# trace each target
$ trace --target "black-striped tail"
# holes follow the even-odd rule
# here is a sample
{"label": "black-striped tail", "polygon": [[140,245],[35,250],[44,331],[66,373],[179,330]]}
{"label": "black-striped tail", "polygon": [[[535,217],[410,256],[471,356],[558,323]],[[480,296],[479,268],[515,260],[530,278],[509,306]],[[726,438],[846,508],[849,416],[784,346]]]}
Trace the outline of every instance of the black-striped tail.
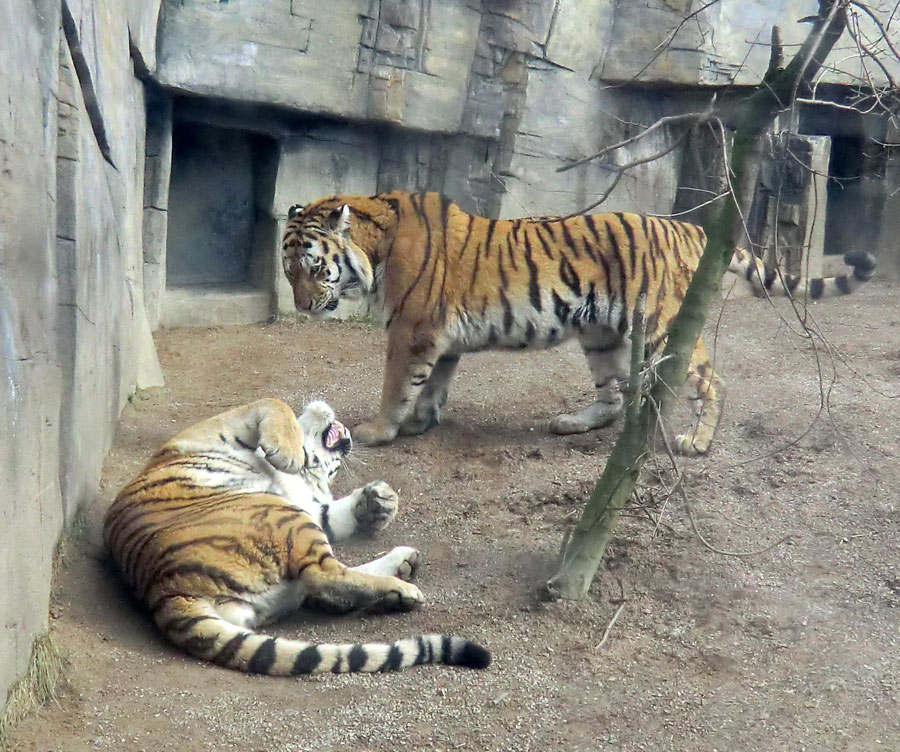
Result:
{"label": "black-striped tail", "polygon": [[318,644],[264,635],[235,625],[221,618],[210,604],[202,600],[177,598],[157,610],[155,618],[160,629],[177,645],[195,657],[238,671],[276,676],[293,676],[327,672],[336,673],[394,671],[417,665],[432,664],[456,665],[471,668],[486,668],[491,662],[490,653],[480,645],[460,637],[437,634],[422,635],[389,643],[347,644]]}
{"label": "black-striped tail", "polygon": [[844,262],[852,268],[852,272],[832,277],[804,279],[798,276],[782,274],[776,269],[763,263],[760,259],[745,249],[735,249],[728,270],[741,276],[749,282],[758,296],[767,294],[815,300],[849,294],[873,276],[877,261],[871,254],[859,251],[846,253],[843,257]]}

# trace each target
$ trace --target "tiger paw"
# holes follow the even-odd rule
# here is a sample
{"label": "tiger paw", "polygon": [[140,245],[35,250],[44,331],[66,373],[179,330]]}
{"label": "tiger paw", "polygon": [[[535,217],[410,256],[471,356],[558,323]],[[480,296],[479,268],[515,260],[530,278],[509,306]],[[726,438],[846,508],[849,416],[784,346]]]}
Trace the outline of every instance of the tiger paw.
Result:
{"label": "tiger paw", "polygon": [[592,429],[591,425],[581,420],[578,415],[564,414],[555,417],[550,424],[550,432],[559,435],[566,435],[586,432]]}
{"label": "tiger paw", "polygon": [[410,583],[397,579],[395,581],[398,586],[384,594],[382,602],[376,606],[376,610],[392,610],[409,611],[419,607],[424,601],[424,596],[418,587]]}
{"label": "tiger paw", "polygon": [[702,437],[692,433],[693,434],[685,434],[677,435],[674,439],[674,450],[678,453],[685,456],[695,456],[707,454],[710,441]]}
{"label": "tiger paw", "polygon": [[363,444],[372,446],[389,443],[395,439],[399,431],[399,427],[380,418],[376,418],[375,420],[363,422],[354,428],[352,432],[352,438]]}
{"label": "tiger paw", "polygon": [[246,417],[252,420],[252,416],[257,417],[259,434],[258,445],[271,465],[281,472],[297,474],[304,468],[306,454],[303,448],[303,433],[293,412],[289,406],[277,399],[262,399],[251,405],[249,409],[255,411]]}
{"label": "tiger paw", "polygon": [[402,423],[399,430],[400,435],[407,436],[414,436],[423,434],[440,423],[440,406],[435,404],[422,411],[417,409],[415,413]]}
{"label": "tiger paw", "polygon": [[380,530],[387,526],[394,518],[397,513],[399,498],[396,492],[386,483],[382,481],[376,481],[368,484],[360,490],[360,495],[353,511],[359,531],[372,532]]}
{"label": "tiger paw", "polygon": [[621,400],[610,403],[596,402],[575,414],[562,414],[557,416],[551,421],[550,430],[553,434],[564,435],[582,433],[606,426],[615,421],[622,411],[622,404]]}
{"label": "tiger paw", "polygon": [[407,546],[398,546],[391,550],[386,556],[393,570],[393,575],[402,580],[409,582],[414,578],[418,569],[420,558],[420,553],[417,549]]}

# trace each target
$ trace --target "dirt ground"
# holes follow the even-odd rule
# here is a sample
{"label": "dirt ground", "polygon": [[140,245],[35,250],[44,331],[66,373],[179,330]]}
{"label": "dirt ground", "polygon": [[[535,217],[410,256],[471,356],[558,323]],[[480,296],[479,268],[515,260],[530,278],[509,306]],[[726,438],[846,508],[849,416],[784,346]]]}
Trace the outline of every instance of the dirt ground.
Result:
{"label": "dirt ground", "polygon": [[[464,358],[441,426],[425,436],[356,452],[356,463],[337,483],[342,490],[383,478],[401,492],[401,513],[377,539],[352,541],[338,548],[352,564],[396,544],[416,545],[426,556],[419,580],[428,603],[413,615],[336,618],[301,613],[270,632],[324,641],[390,639],[426,631],[445,631],[476,638],[492,651],[495,663],[485,672],[431,666],[388,675],[347,675],[298,680],[245,676],[187,658],[168,646],[120,587],[105,563],[98,541],[102,514],[118,489],[174,430],[233,405],[268,395],[281,396],[298,408],[312,396],[327,399],[350,426],[371,414],[380,390],[384,334],[359,323],[297,323],[160,332],[157,341],[168,384],[127,406],[94,505],[60,565],[51,612],[53,630],[70,658],[70,681],[59,702],[20,725],[13,737],[12,750],[228,750],[282,752],[309,750],[855,750],[900,750],[900,398],[900,328],[897,286],[875,281],[853,297],[817,305],[810,312],[842,359],[829,392],[830,412],[819,411],[820,383],[811,344],[791,333],[788,304],[744,299],[727,302],[718,329],[716,362],[730,389],[726,410],[710,457],[683,462],[695,525],[710,546],[742,556],[714,552],[697,537],[683,504],[650,479],[622,523],[591,593],[584,602],[542,603],[538,589],[553,571],[565,525],[575,517],[614,440],[615,428],[567,438],[547,434],[550,417],[591,399],[589,374],[576,345],[538,353],[488,353]],[[603,647],[600,639],[624,598],[624,605]],[[820,350],[821,367],[830,386],[831,357]],[[787,535],[791,540],[757,553]]]}

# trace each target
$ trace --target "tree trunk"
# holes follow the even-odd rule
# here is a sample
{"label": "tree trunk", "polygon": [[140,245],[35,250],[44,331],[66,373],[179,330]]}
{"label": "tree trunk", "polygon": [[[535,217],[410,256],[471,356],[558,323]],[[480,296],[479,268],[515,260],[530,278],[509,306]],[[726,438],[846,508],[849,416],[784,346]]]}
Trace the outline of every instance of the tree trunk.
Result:
{"label": "tree trunk", "polygon": [[[805,42],[786,68],[781,67],[782,51],[777,27],[773,29],[770,65],[763,82],[749,94],[731,103],[729,121],[734,127],[734,138],[729,162],[733,191],[724,198],[715,219],[706,226],[707,245],[678,313],[670,326],[662,360],[649,399],[640,404],[640,387],[630,393],[623,429],[563,554],[559,569],[546,584],[546,593],[553,598],[579,598],[586,594],[601,562],[622,508],[633,493],[641,467],[648,453],[649,439],[656,423],[656,405],[665,416],[673,395],[679,394],[685,382],[689,361],[733,252],[732,239],[741,220],[740,209],[749,190],[748,180],[754,161],[759,159],[760,141],[777,114],[791,106],[797,96],[804,93],[845,28],[845,0],[820,0],[819,13]],[[633,341],[630,389],[636,387],[643,347],[638,352]]]}
{"label": "tree trunk", "polygon": [[642,370],[645,347],[644,308],[645,298],[641,295],[635,308],[632,321],[630,372],[623,430],[608,459],[603,473],[595,487],[571,538],[563,553],[564,566],[546,583],[547,593],[554,598],[577,598],[586,593],[601,562],[619,516],[635,488],[638,475],[645,459],[647,427],[642,424],[649,416],[642,406],[643,379]]}

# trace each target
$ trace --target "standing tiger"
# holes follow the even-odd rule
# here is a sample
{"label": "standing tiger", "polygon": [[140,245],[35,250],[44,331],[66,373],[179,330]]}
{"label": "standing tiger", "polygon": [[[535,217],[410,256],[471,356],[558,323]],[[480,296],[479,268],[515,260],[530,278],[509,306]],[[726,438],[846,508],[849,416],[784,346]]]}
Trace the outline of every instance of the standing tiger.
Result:
{"label": "standing tiger", "polygon": [[427,662],[485,668],[491,655],[476,643],[446,635],[424,635],[387,644],[317,644],[261,635],[255,628],[308,604],[336,612],[356,610],[411,610],[423,602],[421,591],[409,581],[417,566],[418,551],[400,546],[362,566],[348,568],[336,560],[329,541],[384,528],[397,513],[397,494],[384,482],[373,482],[335,501],[328,485],[351,446],[351,437],[325,402],[311,402],[298,421],[288,404],[267,398],[220,414],[182,431],[163,445],[144,468],[117,496],[106,515],[103,537],[122,576],[150,612],[159,628],[171,641],[195,657],[241,671],[272,675],[387,671]]}
{"label": "standing tiger", "polygon": [[[356,427],[355,436],[366,444],[388,443],[399,434],[420,434],[438,423],[452,377],[462,353],[492,348],[549,347],[575,335],[583,348],[598,394],[595,402],[577,413],[556,416],[550,430],[559,434],[581,433],[611,423],[624,408],[619,386],[627,375],[632,308],[642,290],[646,289],[647,343],[660,350],[706,245],[704,230],[692,224],[629,213],[606,213],[578,217],[494,220],[468,214],[440,193],[395,192],[372,196],[334,196],[291,208],[283,240],[283,264],[298,310],[313,314],[333,313],[341,299],[363,299],[387,324],[388,348],[379,416]],[[867,254],[848,254],[844,260],[854,268],[851,274],[805,282],[796,277],[782,277],[745,251],[736,250],[728,270],[744,276],[759,290],[818,298],[847,293],[874,273],[874,259]],[[719,419],[722,382],[711,367],[702,340],[698,340],[689,365],[687,386],[700,405],[698,420],[689,433],[676,437],[676,449],[687,455],[706,453]]]}

